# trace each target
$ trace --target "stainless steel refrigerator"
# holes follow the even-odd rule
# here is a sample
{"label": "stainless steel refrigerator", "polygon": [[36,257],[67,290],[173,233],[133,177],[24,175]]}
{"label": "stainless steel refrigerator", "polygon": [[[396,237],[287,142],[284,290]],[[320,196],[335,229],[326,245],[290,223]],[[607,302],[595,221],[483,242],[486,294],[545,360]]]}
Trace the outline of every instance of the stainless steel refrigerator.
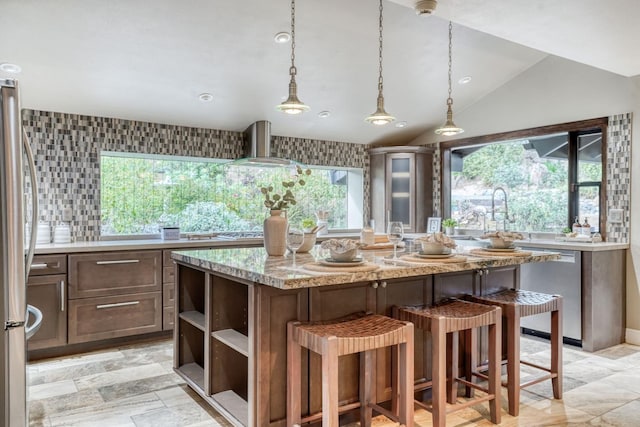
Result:
{"label": "stainless steel refrigerator", "polygon": [[[0,265],[0,318],[4,331],[0,345],[0,384],[2,388],[0,395],[0,425],[8,427],[23,427],[28,424],[27,409],[26,374],[26,341],[29,335],[34,334],[43,318],[37,309],[30,307],[27,314],[26,293],[26,282],[35,242],[35,232],[30,233],[29,242],[25,242],[25,227],[27,223],[33,224],[37,208],[37,193],[33,157],[22,126],[17,82],[10,79],[0,79]],[[31,200],[26,204],[25,188],[25,173],[28,169],[30,178]],[[28,203],[32,209],[24,209]],[[30,326],[25,325],[30,317]],[[27,159],[25,168],[23,157]]]}

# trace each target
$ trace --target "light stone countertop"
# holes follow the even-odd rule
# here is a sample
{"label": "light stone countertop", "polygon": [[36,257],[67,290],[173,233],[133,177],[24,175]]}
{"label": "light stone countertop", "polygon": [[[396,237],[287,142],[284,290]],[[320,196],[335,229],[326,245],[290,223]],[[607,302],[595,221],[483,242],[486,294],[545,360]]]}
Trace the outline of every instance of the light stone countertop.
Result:
{"label": "light stone countertop", "polygon": [[[148,239],[130,240],[132,239],[90,241],[61,244],[56,244],[52,243],[37,245],[35,249],[35,254],[50,254],[117,251],[142,250],[165,249],[221,248],[230,247],[255,246],[263,246],[263,238],[239,238],[233,239],[216,237],[208,239],[191,239],[182,238],[178,240]],[[320,241],[331,238],[350,238],[359,239],[359,234],[347,233],[334,233],[326,235],[321,235],[317,237],[317,241]]]}
{"label": "light stone countertop", "polygon": [[409,263],[402,261],[392,264],[384,257],[389,257],[392,251],[361,251],[365,261],[375,264],[378,268],[374,271],[340,272],[324,272],[310,271],[304,268],[304,264],[317,261],[328,255],[317,246],[309,253],[296,255],[297,267],[293,267],[291,254],[281,257],[269,257],[263,247],[253,248],[219,249],[207,250],[177,251],[172,253],[172,258],[178,262],[225,275],[282,289],[293,289],[369,281],[374,281],[479,269],[535,262],[543,262],[559,259],[559,254],[550,252],[534,252],[529,256],[504,256],[480,257],[464,254],[467,258],[466,262],[454,263],[435,262],[431,263]]}

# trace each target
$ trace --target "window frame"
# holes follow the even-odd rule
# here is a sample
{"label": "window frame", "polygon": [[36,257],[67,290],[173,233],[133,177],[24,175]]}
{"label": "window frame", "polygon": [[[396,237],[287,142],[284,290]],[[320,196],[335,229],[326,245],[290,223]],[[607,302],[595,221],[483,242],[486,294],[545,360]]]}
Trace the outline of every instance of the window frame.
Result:
{"label": "window frame", "polygon": [[[451,217],[451,151],[459,148],[505,142],[511,140],[542,136],[555,133],[565,132],[569,134],[569,144],[568,167],[569,171],[567,192],[569,204],[568,208],[567,227],[570,227],[578,211],[578,190],[580,186],[593,186],[597,185],[600,189],[600,205],[599,228],[602,238],[606,237],[607,212],[606,208],[607,156],[607,135],[608,117],[591,119],[537,127],[506,132],[472,137],[440,142],[440,148],[441,154],[440,159],[441,173],[440,178],[441,188],[440,203],[443,218]],[[578,159],[577,144],[578,136],[591,133],[598,130],[602,135],[602,176],[600,182],[577,182],[578,172]]]}

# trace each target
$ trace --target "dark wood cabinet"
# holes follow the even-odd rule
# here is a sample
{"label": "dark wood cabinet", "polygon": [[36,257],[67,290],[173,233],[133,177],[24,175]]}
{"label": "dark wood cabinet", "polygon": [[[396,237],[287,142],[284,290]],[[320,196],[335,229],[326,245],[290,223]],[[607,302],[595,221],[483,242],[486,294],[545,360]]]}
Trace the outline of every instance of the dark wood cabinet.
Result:
{"label": "dark wood cabinet", "polygon": [[67,344],[67,256],[63,253],[53,255],[36,255],[33,259],[26,286],[27,303],[39,309],[43,315],[41,327],[27,342],[27,347],[29,351],[61,346]]}
{"label": "dark wood cabinet", "polygon": [[413,146],[376,147],[369,151],[370,156],[371,196],[371,217],[375,222],[377,232],[384,232],[386,224],[390,221],[402,221],[406,232],[421,233],[426,231],[427,218],[431,215],[433,207],[433,188],[432,175],[433,151],[425,147]]}
{"label": "dark wood cabinet", "polygon": [[67,323],[66,300],[65,289],[67,276],[62,274],[56,275],[46,275],[30,277],[27,282],[26,292],[28,304],[38,308],[42,312],[43,318],[42,324],[40,328],[27,342],[27,350],[34,350],[65,345],[67,342]]}
{"label": "dark wood cabinet", "polygon": [[162,282],[162,253],[159,249],[147,251],[125,251],[73,254],[69,255],[69,294],[68,341],[72,344],[129,336],[161,331],[163,327]]}

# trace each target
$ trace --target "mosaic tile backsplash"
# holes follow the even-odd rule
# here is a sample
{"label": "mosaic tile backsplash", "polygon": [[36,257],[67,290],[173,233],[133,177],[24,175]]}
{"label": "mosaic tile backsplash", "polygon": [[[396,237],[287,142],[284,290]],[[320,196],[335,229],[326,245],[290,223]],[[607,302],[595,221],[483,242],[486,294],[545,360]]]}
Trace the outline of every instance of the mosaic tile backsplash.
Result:
{"label": "mosaic tile backsplash", "polygon": [[[242,158],[246,152],[243,132],[198,128],[43,111],[23,110],[23,123],[33,147],[39,185],[40,220],[56,223],[62,220],[62,210],[66,207],[72,208],[74,218],[71,224],[73,238],[77,241],[91,241],[100,238],[100,151],[108,151],[230,159]],[[369,214],[369,163],[366,145],[348,143],[273,136],[271,150],[274,156],[287,158],[318,166],[334,166],[363,168],[365,218]]]}

